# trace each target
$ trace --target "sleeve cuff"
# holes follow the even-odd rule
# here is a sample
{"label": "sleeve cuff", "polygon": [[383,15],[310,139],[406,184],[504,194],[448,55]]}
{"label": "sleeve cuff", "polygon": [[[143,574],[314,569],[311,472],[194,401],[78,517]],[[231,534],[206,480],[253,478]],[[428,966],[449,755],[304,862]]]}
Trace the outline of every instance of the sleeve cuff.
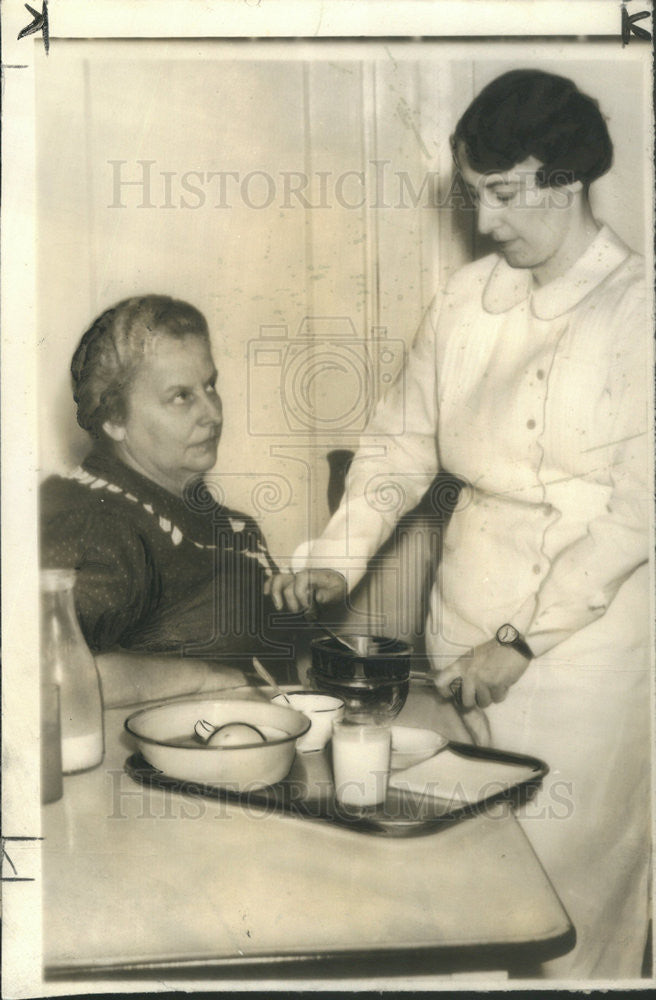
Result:
{"label": "sleeve cuff", "polygon": [[546,653],[573,634],[571,631],[559,630],[555,630],[546,632],[524,633],[524,639],[531,650],[534,658],[538,658]]}
{"label": "sleeve cuff", "polygon": [[304,542],[299,545],[294,552],[291,559],[291,570],[295,573],[305,569],[316,569],[331,570],[340,574],[346,579],[349,594],[364,577],[367,571],[368,561],[361,557],[347,557],[337,554],[334,550],[334,543],[319,539]]}

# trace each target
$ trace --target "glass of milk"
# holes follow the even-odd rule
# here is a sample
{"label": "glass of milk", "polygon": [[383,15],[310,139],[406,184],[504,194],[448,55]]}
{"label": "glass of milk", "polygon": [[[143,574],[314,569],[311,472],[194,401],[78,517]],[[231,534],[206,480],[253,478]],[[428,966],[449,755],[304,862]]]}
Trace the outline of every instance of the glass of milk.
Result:
{"label": "glass of milk", "polygon": [[385,800],[390,769],[391,747],[391,724],[369,720],[365,721],[344,719],[333,721],[332,749],[333,771],[336,798],[340,803],[350,806],[375,806]]}

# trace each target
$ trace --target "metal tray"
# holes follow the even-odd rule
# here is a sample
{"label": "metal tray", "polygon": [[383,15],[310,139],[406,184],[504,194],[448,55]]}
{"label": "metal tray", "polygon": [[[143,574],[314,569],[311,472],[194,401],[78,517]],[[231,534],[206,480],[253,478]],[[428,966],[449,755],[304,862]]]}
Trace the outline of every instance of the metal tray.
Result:
{"label": "metal tray", "polygon": [[126,760],[125,769],[129,776],[139,783],[189,795],[241,802],[250,808],[259,807],[306,820],[334,823],[357,832],[396,837],[416,836],[439,832],[500,802],[505,802],[515,807],[529,800],[536,792],[550,768],[538,758],[450,741],[447,749],[467,759],[517,765],[524,776],[528,767],[532,773],[530,777],[474,803],[463,803],[389,787],[385,802],[375,807],[352,807],[338,803],[335,798],[332,774],[330,749],[308,754],[296,754],[291,770],[285,779],[270,787],[241,793],[224,787],[202,785],[172,778],[151,766],[140,753],[135,753]]}

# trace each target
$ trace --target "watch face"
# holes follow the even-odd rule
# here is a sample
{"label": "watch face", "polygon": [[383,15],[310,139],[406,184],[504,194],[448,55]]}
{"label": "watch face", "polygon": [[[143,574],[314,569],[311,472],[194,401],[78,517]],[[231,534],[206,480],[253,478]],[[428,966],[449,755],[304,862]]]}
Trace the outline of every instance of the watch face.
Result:
{"label": "watch face", "polygon": [[505,644],[509,644],[515,641],[519,635],[518,631],[510,624],[504,624],[499,629],[497,633],[497,638],[500,643]]}

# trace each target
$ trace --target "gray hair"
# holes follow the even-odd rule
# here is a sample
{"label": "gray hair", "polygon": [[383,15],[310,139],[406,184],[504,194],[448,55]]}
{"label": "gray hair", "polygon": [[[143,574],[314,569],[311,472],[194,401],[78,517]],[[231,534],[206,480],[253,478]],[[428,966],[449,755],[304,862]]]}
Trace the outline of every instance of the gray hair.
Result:
{"label": "gray hair", "polygon": [[108,421],[120,424],[126,419],[128,395],[137,370],[144,359],[146,348],[156,334],[162,333],[177,339],[189,336],[201,337],[209,341],[208,325],[203,315],[195,308],[186,302],[159,295],[149,295],[124,300],[101,314],[83,336],[72,358],[71,367],[74,399],[77,405],[77,423],[97,439],[103,436],[103,424]]}

